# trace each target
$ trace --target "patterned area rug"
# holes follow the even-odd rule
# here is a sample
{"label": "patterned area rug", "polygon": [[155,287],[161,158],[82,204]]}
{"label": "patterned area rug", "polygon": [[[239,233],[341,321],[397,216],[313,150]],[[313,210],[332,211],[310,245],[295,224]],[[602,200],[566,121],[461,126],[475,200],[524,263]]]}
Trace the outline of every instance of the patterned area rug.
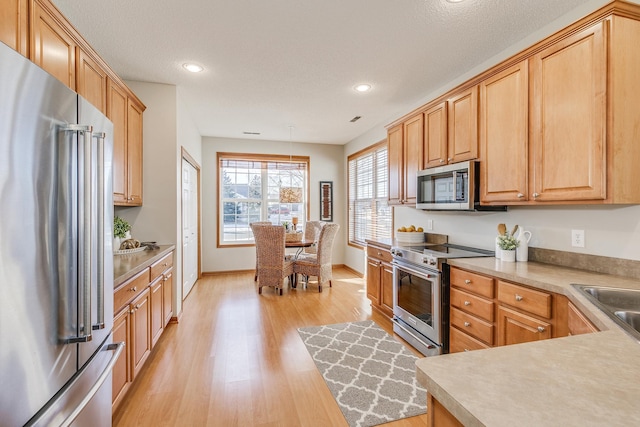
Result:
{"label": "patterned area rug", "polygon": [[371,426],[426,413],[426,390],[419,385],[415,378],[415,362],[418,358],[372,321],[357,322],[302,328],[297,330],[340,408],[350,427],[362,427]]}

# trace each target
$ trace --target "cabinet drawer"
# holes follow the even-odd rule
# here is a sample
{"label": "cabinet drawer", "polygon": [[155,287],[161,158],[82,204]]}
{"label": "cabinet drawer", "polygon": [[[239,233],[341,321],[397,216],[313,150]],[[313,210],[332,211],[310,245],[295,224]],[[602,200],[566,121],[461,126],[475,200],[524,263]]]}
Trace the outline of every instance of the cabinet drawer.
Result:
{"label": "cabinet drawer", "polygon": [[450,330],[450,353],[477,350],[490,348],[490,347],[478,340],[462,332],[457,329],[452,327]]}
{"label": "cabinet drawer", "polygon": [[451,308],[451,325],[468,334],[492,346],[494,342],[494,326],[491,324],[469,314],[455,308]]}
{"label": "cabinet drawer", "polygon": [[149,285],[149,268],[145,269],[121,285],[114,293],[114,313],[118,312],[128,303],[143,292]]}
{"label": "cabinet drawer", "polygon": [[494,302],[459,290],[455,288],[451,288],[450,293],[450,302],[451,306],[472,314],[490,322],[493,322],[494,318]]}
{"label": "cabinet drawer", "polygon": [[367,246],[367,256],[372,257],[386,262],[391,263],[392,259],[392,257],[390,251],[374,246],[369,246],[371,245]]}
{"label": "cabinet drawer", "polygon": [[161,259],[152,264],[150,268],[151,270],[151,274],[150,281],[152,282],[164,272],[173,266],[173,251]]}
{"label": "cabinet drawer", "polygon": [[495,293],[494,288],[493,278],[480,275],[455,268],[451,268],[450,273],[450,284],[461,289],[492,299]]}
{"label": "cabinet drawer", "polygon": [[515,307],[523,311],[549,319],[551,316],[551,306],[552,298],[551,294],[502,281],[498,281],[498,298],[499,302]]}

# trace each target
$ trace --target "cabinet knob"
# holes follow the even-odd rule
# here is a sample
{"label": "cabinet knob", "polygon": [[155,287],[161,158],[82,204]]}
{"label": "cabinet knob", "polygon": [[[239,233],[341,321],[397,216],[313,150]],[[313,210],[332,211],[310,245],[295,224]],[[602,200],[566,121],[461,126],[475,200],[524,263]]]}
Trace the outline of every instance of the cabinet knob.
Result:
{"label": "cabinet knob", "polygon": [[466,327],[470,327],[471,326],[470,322],[464,322],[464,326]]}
{"label": "cabinet knob", "polygon": [[465,352],[469,352],[470,350],[465,348],[464,351]]}
{"label": "cabinet knob", "polygon": [[466,283],[464,284],[470,284],[471,282],[471,280],[470,279],[466,279],[464,282]]}
{"label": "cabinet knob", "polygon": [[137,291],[137,287],[133,286],[135,287],[130,288],[130,290],[128,291],[135,292]]}
{"label": "cabinet knob", "polygon": [[139,304],[135,305],[134,309],[137,310],[138,310],[140,306],[138,305]]}
{"label": "cabinet knob", "polygon": [[469,301],[464,301],[464,305],[466,306],[470,306],[471,304],[471,302]]}
{"label": "cabinet knob", "polygon": [[533,194],[534,199],[539,197],[540,195],[539,193],[535,192]]}
{"label": "cabinet knob", "polygon": [[515,296],[515,300],[518,301],[522,301],[523,299],[524,298],[520,295],[516,294]]}
{"label": "cabinet knob", "polygon": [[517,198],[524,198],[524,194],[522,193],[518,193],[517,196]]}
{"label": "cabinet knob", "polygon": [[439,161],[440,163],[444,163],[444,159],[440,159]]}
{"label": "cabinet knob", "polygon": [[538,332],[542,333],[545,332],[545,328],[541,326],[538,326]]}
{"label": "cabinet knob", "polygon": [[449,162],[450,162],[454,159],[450,157],[446,160]]}
{"label": "cabinet knob", "polygon": [[129,313],[133,315],[135,312],[133,309],[132,310],[131,309]]}

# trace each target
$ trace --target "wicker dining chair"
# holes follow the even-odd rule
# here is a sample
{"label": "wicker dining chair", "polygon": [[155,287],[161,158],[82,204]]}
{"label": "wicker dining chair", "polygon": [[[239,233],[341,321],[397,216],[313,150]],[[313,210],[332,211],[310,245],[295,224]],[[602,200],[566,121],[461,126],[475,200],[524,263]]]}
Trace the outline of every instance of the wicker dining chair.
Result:
{"label": "wicker dining chair", "polygon": [[293,261],[285,257],[285,228],[281,226],[264,226],[256,226],[253,228],[257,251],[258,290],[261,295],[263,286],[272,286],[281,296],[283,292],[283,279],[293,275]]}
{"label": "wicker dining chair", "polygon": [[306,255],[311,254],[317,254],[317,243],[321,230],[325,223],[321,221],[307,221],[305,224],[304,236],[304,240],[308,241],[312,241],[316,242],[316,245],[305,247],[302,253]]}
{"label": "wicker dining chair", "polygon": [[318,239],[317,250],[317,255],[315,258],[307,257],[302,257],[294,260],[294,274],[302,274],[305,278],[305,286],[307,285],[309,276],[316,276],[318,280],[318,284],[319,292],[322,292],[322,285],[328,281],[331,288],[332,284],[332,249],[335,238],[339,228],[339,224],[328,223],[323,226]]}
{"label": "wicker dining chair", "polygon": [[[273,225],[271,221],[257,221],[249,224],[251,228],[253,234],[255,238],[255,235],[254,226]],[[254,281],[258,281],[258,271],[257,250],[257,244],[256,246],[256,266],[255,270]]]}

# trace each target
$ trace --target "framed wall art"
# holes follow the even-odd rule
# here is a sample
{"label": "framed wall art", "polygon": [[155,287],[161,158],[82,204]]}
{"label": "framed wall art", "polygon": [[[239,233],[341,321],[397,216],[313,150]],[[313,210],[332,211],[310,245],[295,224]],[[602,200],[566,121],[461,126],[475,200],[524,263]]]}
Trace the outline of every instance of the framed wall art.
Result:
{"label": "framed wall art", "polygon": [[325,221],[332,222],[333,218],[333,193],[332,188],[333,184],[332,181],[320,181],[320,220]]}

